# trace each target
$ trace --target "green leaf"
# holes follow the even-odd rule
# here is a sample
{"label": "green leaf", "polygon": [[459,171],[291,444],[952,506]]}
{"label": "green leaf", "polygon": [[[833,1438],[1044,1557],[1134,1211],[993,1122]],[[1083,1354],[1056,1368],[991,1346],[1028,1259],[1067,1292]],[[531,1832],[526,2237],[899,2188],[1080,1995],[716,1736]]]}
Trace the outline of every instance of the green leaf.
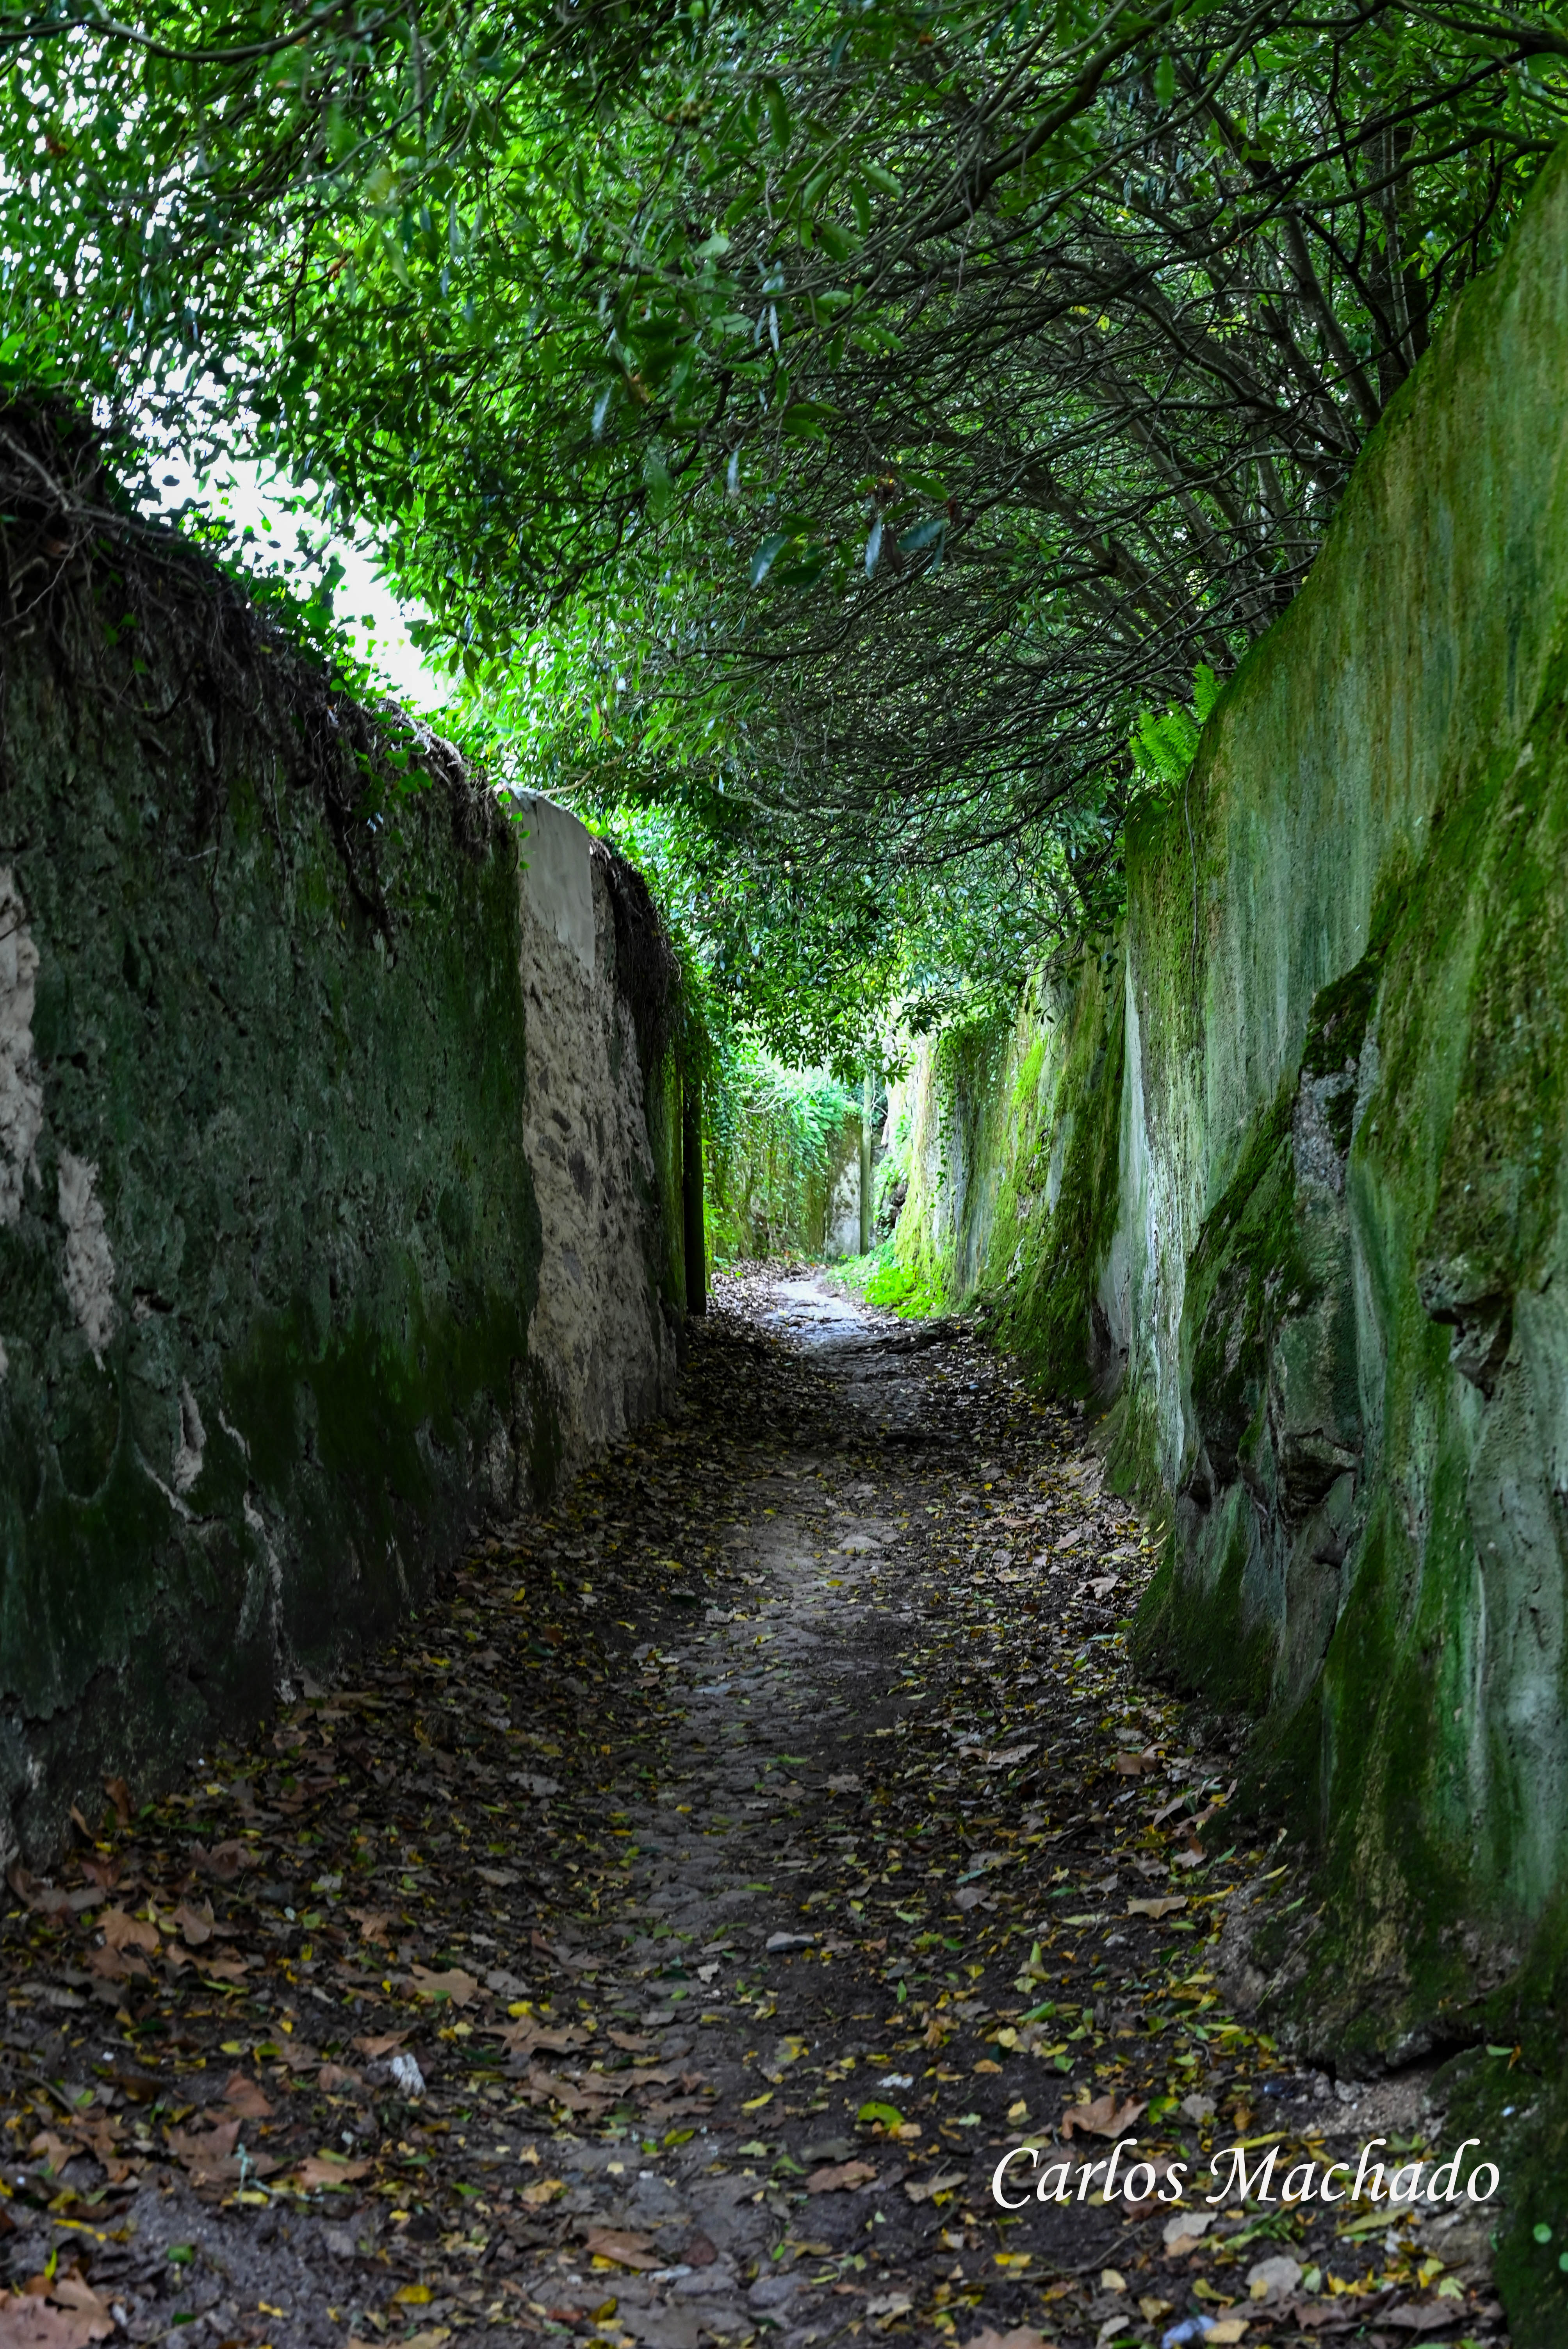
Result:
{"label": "green leaf", "polygon": [[769,78],[762,84],[762,93],[769,121],[772,145],[780,154],[788,150],[790,136],[790,115],[782,91],[776,80]]}
{"label": "green leaf", "polygon": [[861,2106],[857,2114],[857,2125],[868,2127],[880,2123],[885,2127],[895,2128],[903,2125],[903,2115],[889,2104],[872,2101]]}
{"label": "green leaf", "polygon": [[779,555],[793,542],[789,533],[775,533],[765,538],[752,555],[749,567],[750,583],[753,588],[760,586],[768,575]]}

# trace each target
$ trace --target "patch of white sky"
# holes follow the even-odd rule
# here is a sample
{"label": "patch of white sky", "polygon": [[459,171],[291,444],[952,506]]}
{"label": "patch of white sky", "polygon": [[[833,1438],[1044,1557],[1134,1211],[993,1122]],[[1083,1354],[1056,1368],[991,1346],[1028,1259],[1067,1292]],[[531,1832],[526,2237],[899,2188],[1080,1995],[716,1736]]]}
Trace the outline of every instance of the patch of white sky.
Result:
{"label": "patch of white sky", "polygon": [[251,545],[241,550],[258,570],[292,576],[304,595],[335,557],[342,571],[333,593],[334,616],[339,630],[390,695],[419,716],[435,718],[450,696],[450,683],[425,660],[408,630],[427,616],[420,605],[400,600],[383,574],[373,542],[344,536],[323,515],[316,484],[295,484],[252,461],[232,457],[208,475],[199,477],[181,453],[165,450],[155,460],[150,473],[162,511],[171,515],[191,505],[226,523],[237,541],[253,533]]}

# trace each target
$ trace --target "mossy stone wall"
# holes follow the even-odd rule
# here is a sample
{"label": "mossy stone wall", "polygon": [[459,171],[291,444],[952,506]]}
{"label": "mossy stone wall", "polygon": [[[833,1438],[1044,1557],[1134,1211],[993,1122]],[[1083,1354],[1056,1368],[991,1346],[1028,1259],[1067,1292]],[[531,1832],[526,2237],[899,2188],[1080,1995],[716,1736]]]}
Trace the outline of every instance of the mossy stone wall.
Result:
{"label": "mossy stone wall", "polygon": [[[144,1795],[212,1740],[244,1730],[300,1672],[324,1669],[384,1629],[469,1537],[478,1517],[525,1508],[580,1440],[570,1389],[530,1340],[546,1235],[523,1143],[531,1061],[517,833],[442,747],[347,703],[190,554],[132,534],[94,540],[0,644],[5,676],[0,796],[0,1859],[46,1857],[74,1801],[96,1818],[108,1775]],[[654,1407],[669,1358],[657,1300],[666,1275],[656,1167],[642,1126],[625,1361],[612,1364],[631,1409]],[[69,516],[10,522],[5,574],[15,581],[44,539],[76,539]],[[585,1101],[581,1183],[613,1183],[593,1154],[605,1103]],[[632,1123],[644,1117],[634,1042],[618,1085]]]}
{"label": "mossy stone wall", "polygon": [[[1360,2064],[1494,2043],[1524,2050],[1505,2089],[1479,2057],[1463,2089],[1504,2170],[1502,2278],[1518,2343],[1568,2338],[1568,2281],[1530,2230],[1553,2223],[1568,2126],[1568,155],[1548,165],[1502,264],[1471,288],[1365,451],[1328,543],[1295,603],[1232,680],[1182,797],[1132,825],[1117,1004],[1097,961],[1061,999],[1030,1002],[985,1099],[954,1114],[931,1073],[913,1125],[949,1136],[949,1161],[914,1236],[942,1234],[950,1294],[978,1293],[1058,1385],[1115,1393],[1111,1463],[1170,1511],[1169,1550],[1136,1632],[1144,1666],[1252,1726],[1245,1798],[1295,1821],[1319,1854],[1321,1902],[1311,1931],[1269,1920],[1232,1947],[1233,1988],[1314,2049]],[[1073,1253],[1054,1245],[1067,1183],[1040,1215],[1036,1169],[1073,1164],[1082,1170]],[[1104,1083],[1118,1065],[1114,1148]]]}

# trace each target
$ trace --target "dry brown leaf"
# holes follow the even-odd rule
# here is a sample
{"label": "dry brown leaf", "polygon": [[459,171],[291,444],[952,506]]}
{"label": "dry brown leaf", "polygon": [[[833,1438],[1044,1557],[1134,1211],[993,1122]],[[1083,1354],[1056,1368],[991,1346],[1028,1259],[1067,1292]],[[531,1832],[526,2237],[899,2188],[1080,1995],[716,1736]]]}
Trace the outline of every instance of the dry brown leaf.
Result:
{"label": "dry brown leaf", "polygon": [[86,2349],[87,2344],[112,2331],[112,2322],[107,2326],[83,2312],[63,2310],[48,2306],[42,2299],[29,2295],[19,2298],[0,2297],[0,2349]]}
{"label": "dry brown leaf", "polygon": [[373,2166],[369,2160],[350,2159],[324,2149],[304,2159],[293,2173],[294,2182],[305,2190],[346,2186],[369,2174]]}
{"label": "dry brown leaf", "polygon": [[603,2110],[611,2095],[608,2087],[592,2087],[586,2082],[580,2085],[536,2066],[531,2070],[522,2085],[525,2093],[531,2092],[535,2097],[545,2096],[572,2111],[597,2112]]}
{"label": "dry brown leaf", "polygon": [[232,2074],[222,2093],[221,2101],[227,2113],[242,2119],[264,2120],[273,2116],[275,2108],[258,2082],[237,2069]]}
{"label": "dry brown leaf", "polygon": [[1169,1896],[1150,1899],[1130,1899],[1127,1905],[1127,1915],[1140,1915],[1157,1920],[1183,1909],[1188,1904],[1186,1896]]}
{"label": "dry brown leaf", "polygon": [[131,1825],[132,1799],[128,1782],[122,1775],[104,1779],[104,1788],[115,1808],[118,1823],[121,1829],[127,1828]]}
{"label": "dry brown leaf", "polygon": [[123,1981],[134,1978],[150,1980],[150,1968],[139,1951],[122,1951],[108,1945],[88,1951],[86,1963],[88,1971],[106,1980]]}
{"label": "dry brown leaf", "polygon": [[80,2275],[73,2271],[55,2277],[47,2295],[50,2302],[85,2322],[88,2340],[105,2339],[114,2332],[115,2322],[109,2307]]}
{"label": "dry brown leaf", "polygon": [[937,2195],[951,2191],[965,2182],[965,2173],[961,2171],[940,2172],[926,2178],[906,2179],[903,2189],[906,2196],[913,2203],[919,2204],[929,2200]]}
{"label": "dry brown leaf", "polygon": [[160,1944],[157,1926],[149,1921],[133,1916],[118,1906],[113,1906],[103,1911],[98,1920],[104,1933],[106,1946],[115,1950],[138,1949],[148,1952],[156,1951]]}
{"label": "dry brown leaf", "polygon": [[841,2191],[851,2191],[872,2180],[877,2175],[875,2165],[856,2159],[818,2169],[808,2176],[805,2182],[807,2193],[813,2195]]}
{"label": "dry brown leaf", "polygon": [[174,1910],[171,1921],[180,1930],[188,1948],[193,1950],[202,1947],[212,1936],[214,1919],[211,1902],[207,1901],[200,1911],[188,1903],[183,1903]]}
{"label": "dry brown leaf", "polygon": [[291,2072],[301,2072],[315,2068],[322,2059],[318,2052],[307,2043],[286,2037],[281,2046],[276,2059]]}
{"label": "dry brown leaf", "polygon": [[67,1893],[51,1885],[37,1886],[27,1869],[19,1863],[14,1863],[6,1869],[6,1881],[18,1899],[37,1914],[64,1916],[71,1913],[73,1905]]}
{"label": "dry brown leaf", "polygon": [[236,1954],[203,1961],[203,1976],[233,1985],[242,1982],[249,1970],[251,1961]]}
{"label": "dry brown leaf", "polygon": [[242,2119],[236,2117],[220,2123],[206,2131],[190,2131],[171,2127],[164,2132],[171,2154],[183,2164],[206,2168],[233,2154],[243,2126]]}
{"label": "dry brown leaf", "polygon": [[463,2007],[472,2000],[480,1989],[479,1982],[459,1966],[438,1973],[415,1963],[410,1971],[418,1996],[430,2001],[448,2000],[455,2007]]}
{"label": "dry brown leaf", "polygon": [[1108,2092],[1091,2102],[1067,2106],[1063,2111],[1059,2134],[1065,2141],[1076,2132],[1079,2134],[1092,2133],[1109,2138],[1122,2137],[1146,2108],[1145,2102],[1130,2099],[1119,2107],[1114,2092]]}
{"label": "dry brown leaf", "polygon": [[262,1854],[237,1839],[229,1839],[216,1846],[210,1851],[198,1843],[192,1849],[192,1857],[197,1866],[221,1881],[231,1881],[244,1868],[253,1868],[262,1865]]}
{"label": "dry brown leaf", "polygon": [[379,2034],[356,2036],[352,2043],[356,2049],[369,2059],[376,2060],[383,2057],[400,2048],[411,2034],[408,2028],[396,2032]]}
{"label": "dry brown leaf", "polygon": [[383,1911],[362,1908],[349,1908],[346,1913],[359,1926],[363,1939],[367,1941],[385,1941],[387,1937],[387,1928],[394,1920],[396,1911]]}
{"label": "dry brown leaf", "polygon": [[590,2257],[601,2257],[633,2270],[650,2270],[662,2265],[662,2257],[654,2251],[651,2238],[622,2230],[593,2226],[584,2236],[584,2247]]}

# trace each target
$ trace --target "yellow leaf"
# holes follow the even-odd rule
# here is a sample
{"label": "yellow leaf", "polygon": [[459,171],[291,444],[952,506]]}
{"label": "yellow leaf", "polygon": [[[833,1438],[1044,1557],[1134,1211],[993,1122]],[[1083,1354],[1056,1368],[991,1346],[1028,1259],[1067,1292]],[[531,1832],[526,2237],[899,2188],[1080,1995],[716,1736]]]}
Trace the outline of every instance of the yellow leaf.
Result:
{"label": "yellow leaf", "polygon": [[761,2095],[744,2103],[741,2109],[748,2113],[760,2110],[772,2101],[772,2091],[770,2090]]}
{"label": "yellow leaf", "polygon": [[408,2283],[399,2287],[392,2296],[395,2302],[406,2305],[427,2305],[433,2297],[430,2288],[421,2283]]}

